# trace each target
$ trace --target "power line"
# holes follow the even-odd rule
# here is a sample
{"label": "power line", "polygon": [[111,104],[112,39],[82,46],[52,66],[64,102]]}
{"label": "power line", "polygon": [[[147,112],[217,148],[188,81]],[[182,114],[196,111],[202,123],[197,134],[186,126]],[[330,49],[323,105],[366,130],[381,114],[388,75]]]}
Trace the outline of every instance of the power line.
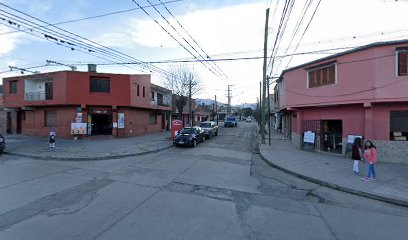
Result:
{"label": "power line", "polygon": [[[100,18],[112,15],[138,10],[141,8],[137,7],[135,8],[134,8],[123,10],[112,12],[104,14],[87,17],[76,19],[65,21],[55,23],[51,24],[43,25],[39,27],[35,27],[28,30],[30,30],[35,29],[43,27],[55,26],[64,24],[77,22],[87,20],[98,18]],[[163,2],[166,4],[180,2],[185,0],[170,0],[172,1]],[[143,6],[145,7],[143,8],[149,8],[155,6],[161,5],[163,3],[155,3],[157,4]],[[9,31],[11,32],[0,33],[0,35],[4,35],[8,34],[17,33],[21,31]]]}
{"label": "power line", "polygon": [[[179,41],[161,24],[150,14],[142,7],[141,6],[139,3],[134,0],[132,0],[143,12],[151,18],[152,18],[153,21],[162,28],[163,32],[164,31],[174,40],[183,48],[195,58],[198,59],[192,52],[188,49]],[[218,76],[214,71],[209,68],[208,68],[214,75]]]}
{"label": "power line", "polygon": [[[84,40],[88,42],[84,42],[75,38],[65,35],[66,34],[56,32],[46,27],[42,27],[41,29],[45,29],[51,31],[55,34],[59,34],[61,36],[68,37],[72,41],[76,41],[83,45],[81,46],[86,46],[89,48],[97,49],[99,51],[105,52],[109,52],[109,54],[113,55],[117,58],[129,58],[137,62],[143,68],[145,67],[149,69],[157,72],[161,74],[169,74],[168,72],[155,66],[146,64],[142,61],[123,53],[113,49],[105,46],[96,42],[83,37],[63,29],[55,26],[53,27],[63,32],[67,33]],[[0,2],[0,5],[4,6],[14,11],[29,17],[47,25],[51,25],[50,24],[42,20],[32,16],[14,8]],[[48,38],[58,41],[55,37],[48,35],[43,35],[48,40]],[[24,19],[24,21],[40,26],[40,25],[26,19],[19,17],[20,19]],[[2,11],[13,16],[17,16],[16,15],[8,13],[2,10]],[[59,41],[59,45],[63,45],[60,43],[67,43],[65,42]],[[73,44],[68,41],[69,46]],[[100,47],[92,46],[93,44]],[[72,51],[76,49],[71,48]],[[88,48],[89,53],[90,52]]]}
{"label": "power line", "polygon": [[[358,94],[383,88],[393,85],[397,83],[400,83],[400,81],[393,81],[393,82],[376,87],[370,87],[372,88],[357,91],[348,93],[333,95],[334,94],[328,95],[317,95],[305,94],[285,89],[284,90],[291,93],[302,96],[315,97],[339,97],[353,95]],[[404,77],[400,79],[408,79],[408,77]]]}
{"label": "power line", "polygon": [[[204,57],[196,50],[194,46],[192,46],[190,42],[184,38],[178,30],[168,21],[166,17],[164,17],[162,13],[154,6],[153,5],[154,10],[160,15],[162,19],[166,21],[169,26],[183,39],[193,50],[194,51],[203,59],[205,59],[205,57]],[[214,74],[217,76],[218,76],[222,75],[219,73],[215,73],[213,68],[211,68],[203,63],[203,67],[204,66]],[[193,56],[194,58],[198,59],[194,54],[190,52]],[[148,0],[145,0],[150,4],[152,3]],[[218,71],[216,68],[215,71]],[[184,48],[184,45],[183,46]]]}
{"label": "power line", "polygon": [[[212,59],[211,58],[197,42],[191,35],[177,19],[167,7],[161,0],[159,0],[160,4],[161,2],[162,4],[167,11],[175,20],[178,24],[184,31],[192,40],[198,47],[206,56],[208,59]],[[212,62],[225,77],[228,78],[228,77],[216,63]]]}

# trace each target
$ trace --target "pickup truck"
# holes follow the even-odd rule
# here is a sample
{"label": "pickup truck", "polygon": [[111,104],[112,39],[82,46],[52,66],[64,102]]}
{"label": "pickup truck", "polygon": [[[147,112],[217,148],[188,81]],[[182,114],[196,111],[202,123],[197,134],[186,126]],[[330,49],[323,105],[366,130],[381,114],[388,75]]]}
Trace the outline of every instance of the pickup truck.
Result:
{"label": "pickup truck", "polygon": [[217,136],[218,134],[218,126],[215,122],[211,121],[205,121],[207,122],[202,122],[201,121],[200,126],[204,132],[205,137],[209,139],[213,136]]}

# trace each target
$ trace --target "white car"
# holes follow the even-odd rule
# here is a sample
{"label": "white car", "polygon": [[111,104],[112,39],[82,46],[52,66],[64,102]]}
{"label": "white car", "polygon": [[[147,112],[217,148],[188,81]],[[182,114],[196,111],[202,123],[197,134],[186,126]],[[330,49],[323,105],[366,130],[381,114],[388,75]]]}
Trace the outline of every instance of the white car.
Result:
{"label": "white car", "polygon": [[252,123],[251,122],[251,118],[246,118],[246,122]]}

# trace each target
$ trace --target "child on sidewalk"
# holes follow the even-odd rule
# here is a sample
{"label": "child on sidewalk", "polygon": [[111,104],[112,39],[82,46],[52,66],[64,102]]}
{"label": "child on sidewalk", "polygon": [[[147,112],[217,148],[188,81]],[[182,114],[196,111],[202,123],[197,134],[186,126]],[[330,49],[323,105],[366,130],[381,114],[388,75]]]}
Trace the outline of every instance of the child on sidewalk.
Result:
{"label": "child on sidewalk", "polygon": [[367,161],[369,165],[368,169],[368,173],[367,177],[361,179],[365,181],[376,180],[376,175],[374,167],[377,161],[377,153],[376,148],[372,142],[371,141],[367,141],[365,144],[365,151],[364,156]]}
{"label": "child on sidewalk", "polygon": [[56,133],[54,128],[53,127],[50,131],[49,138],[49,146],[50,150],[54,150],[55,148]]}
{"label": "child on sidewalk", "polygon": [[355,175],[359,175],[359,163],[362,159],[362,145],[361,138],[357,138],[359,137],[355,138],[352,148],[352,156],[351,156],[354,161],[353,162],[353,171]]}

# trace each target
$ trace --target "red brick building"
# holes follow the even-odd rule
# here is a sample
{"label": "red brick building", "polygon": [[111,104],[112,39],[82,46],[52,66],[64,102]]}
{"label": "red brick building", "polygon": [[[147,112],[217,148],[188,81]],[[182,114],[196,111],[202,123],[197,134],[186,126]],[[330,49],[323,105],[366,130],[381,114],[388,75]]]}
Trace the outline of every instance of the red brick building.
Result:
{"label": "red brick building", "polygon": [[152,84],[149,74],[135,75],[98,73],[94,72],[60,71],[33,75],[5,78],[3,82],[4,98],[4,109],[7,113],[7,132],[41,136],[48,136],[50,128],[55,127],[58,137],[71,138],[76,132],[83,136],[98,135],[111,135],[115,137],[127,137],[160,131],[167,128],[171,110],[171,91]]}

